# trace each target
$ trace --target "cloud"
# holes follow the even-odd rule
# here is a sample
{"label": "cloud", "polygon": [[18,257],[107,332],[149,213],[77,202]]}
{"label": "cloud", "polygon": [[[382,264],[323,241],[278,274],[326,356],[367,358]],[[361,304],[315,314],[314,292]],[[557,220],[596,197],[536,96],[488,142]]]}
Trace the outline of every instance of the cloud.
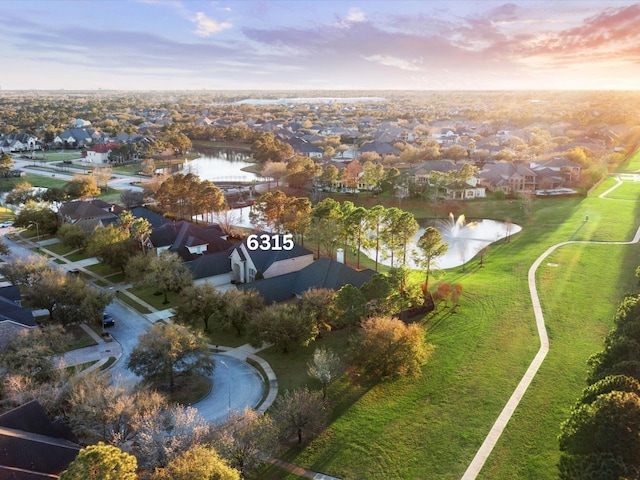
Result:
{"label": "cloud", "polygon": [[349,10],[346,19],[349,22],[355,23],[365,21],[366,17],[365,13],[358,8],[354,7]]}
{"label": "cloud", "polygon": [[201,37],[207,37],[215,33],[218,33],[224,30],[232,28],[232,24],[228,22],[219,22],[209,17],[203,12],[197,12],[195,16],[191,19],[196,25],[195,34]]}
{"label": "cloud", "polygon": [[421,71],[422,69],[418,64],[421,62],[417,61],[412,61],[386,55],[374,55],[367,57],[362,57],[366,60],[388,66],[396,67],[402,70],[413,71]]}

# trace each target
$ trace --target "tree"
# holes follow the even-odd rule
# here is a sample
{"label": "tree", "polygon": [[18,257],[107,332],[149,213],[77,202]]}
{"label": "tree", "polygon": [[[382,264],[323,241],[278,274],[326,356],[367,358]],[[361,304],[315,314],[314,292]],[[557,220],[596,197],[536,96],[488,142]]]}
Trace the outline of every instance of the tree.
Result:
{"label": "tree", "polygon": [[141,250],[143,254],[146,253],[146,247],[148,238],[152,232],[152,228],[150,223],[147,219],[143,218],[136,218],[132,224],[130,230],[130,234],[132,239],[139,245]]}
{"label": "tree", "polygon": [[196,408],[174,405],[163,409],[154,415],[145,417],[140,423],[133,449],[141,466],[146,469],[156,467],[165,468],[172,464],[175,457],[180,455],[197,445],[209,443],[213,435],[213,425],[200,416]]}
{"label": "tree", "polygon": [[323,396],[323,400],[326,400],[327,389],[328,385],[336,378],[338,377],[342,369],[342,364],[341,359],[330,349],[326,349],[321,347],[315,349],[313,357],[308,363],[308,367],[307,371],[310,376],[318,380],[322,384]]}
{"label": "tree", "polygon": [[98,258],[106,264],[114,268],[119,268],[123,273],[129,260],[133,253],[133,242],[127,229],[125,229],[113,224],[108,224],[107,226],[95,229],[89,240],[87,247],[87,253]]}
{"label": "tree", "polygon": [[264,177],[275,180],[276,184],[276,189],[279,185],[279,181],[284,178],[287,172],[287,166],[284,162],[279,162],[267,161],[263,166],[260,174]]}
{"label": "tree", "polygon": [[640,447],[640,397],[634,392],[612,391],[598,396],[592,403],[584,404],[574,409],[569,419],[562,424],[559,439],[560,449],[563,453],[560,462],[560,479],[587,478],[586,476],[576,476],[574,471],[598,471],[604,457],[617,462],[620,473],[614,477],[609,475],[588,478],[634,478],[640,468],[640,461],[638,454]]}
{"label": "tree", "polygon": [[175,390],[175,377],[192,373],[212,374],[215,368],[215,360],[211,356],[206,343],[202,338],[189,332],[185,327],[173,324],[155,324],[150,330],[138,338],[138,344],[133,350],[127,360],[127,368],[136,374],[153,382],[159,382],[168,381],[170,392]]}
{"label": "tree", "polygon": [[148,263],[147,267],[144,271],[144,276],[140,283],[145,286],[155,288],[164,294],[164,299],[163,303],[169,303],[168,298],[168,292],[178,292],[192,285],[193,279],[190,270],[184,264],[178,255],[171,252],[163,251],[159,256],[152,256]]}
{"label": "tree", "polygon": [[339,171],[337,167],[331,164],[330,164],[325,167],[323,171],[319,177],[320,182],[323,187],[333,190],[333,188],[337,183],[340,175]]}
{"label": "tree", "polygon": [[417,242],[417,246],[422,255],[422,262],[426,268],[426,275],[424,287],[425,291],[425,295],[428,291],[428,284],[432,263],[436,259],[445,254],[448,249],[448,244],[444,243],[442,236],[436,228],[430,226],[425,229],[425,231]]}
{"label": "tree", "polygon": [[38,383],[42,384],[54,378],[57,366],[56,357],[65,350],[69,342],[63,331],[60,327],[48,327],[43,329],[34,329],[21,332],[6,343],[0,358],[0,372],[3,376],[8,374],[25,376],[32,379]]}
{"label": "tree", "polygon": [[333,313],[332,325],[338,326],[342,326],[355,324],[361,320],[366,314],[366,300],[364,296],[358,288],[350,284],[346,284],[339,289],[335,298]]}
{"label": "tree", "polygon": [[4,241],[3,239],[0,239],[0,255],[10,255],[11,251],[9,247]]}
{"label": "tree", "polygon": [[86,281],[79,277],[67,275],[64,271],[52,268],[39,271],[38,276],[24,293],[24,297],[30,304],[32,308],[41,308],[49,311],[49,319],[59,321],[65,325],[87,321],[98,322],[102,317],[102,313],[111,300],[111,296],[107,293],[89,286]]}
{"label": "tree", "polygon": [[56,237],[60,239],[62,243],[74,249],[84,250],[88,243],[89,237],[85,231],[78,225],[65,223],[60,227],[56,233]]}
{"label": "tree", "polygon": [[7,153],[2,153],[0,156],[0,175],[6,179],[10,170],[14,163],[13,157]]}
{"label": "tree", "polygon": [[284,353],[289,353],[292,346],[297,344],[306,346],[318,336],[317,324],[309,319],[301,316],[296,306],[291,304],[275,304],[267,307],[260,312],[249,325],[249,333],[252,345],[258,346],[264,343],[272,344],[280,349]]}
{"label": "tree", "polygon": [[269,133],[263,133],[256,139],[252,145],[253,158],[259,163],[264,163],[268,161],[277,162],[281,162],[293,156],[294,152],[292,147],[287,143],[282,142],[275,138],[273,134]]}
{"label": "tree", "polygon": [[294,156],[287,164],[287,180],[289,187],[301,189],[304,188],[308,181],[319,176],[322,172],[322,167],[309,157],[299,156]]}
{"label": "tree", "polygon": [[160,203],[162,208],[182,218],[191,218],[195,215],[205,214],[222,210],[225,204],[224,193],[209,180],[201,181],[197,175],[190,173],[187,174],[177,173],[164,180],[155,193],[155,197]]}
{"label": "tree", "polygon": [[370,189],[378,190],[383,179],[385,174],[384,167],[380,164],[367,161],[362,164],[362,169],[363,173],[362,178],[363,183]]}
{"label": "tree", "polygon": [[222,428],[216,430],[217,435],[213,442],[220,455],[228,461],[231,467],[236,468],[244,478],[253,473],[269,458],[274,455],[277,449],[278,429],[271,416],[259,414],[254,410],[247,407],[243,412],[232,412]]}
{"label": "tree", "polygon": [[326,198],[313,207],[310,217],[309,236],[317,245],[317,256],[319,257],[322,249],[323,253],[333,259],[334,250],[340,236],[340,204],[332,198]]}
{"label": "tree", "polygon": [[17,184],[6,196],[5,201],[6,203],[16,205],[20,205],[25,203],[29,200],[38,201],[40,196],[36,194],[36,192],[33,187],[30,183],[25,181]]}
{"label": "tree", "polygon": [[301,316],[309,319],[316,323],[318,331],[327,330],[331,330],[330,319],[332,311],[332,307],[337,293],[333,290],[324,288],[311,288],[303,292],[297,303]]}
{"label": "tree", "polygon": [[92,174],[95,176],[97,184],[101,184],[107,192],[109,192],[108,183],[111,178],[113,171],[112,167],[96,167],[92,170]]}
{"label": "tree", "polygon": [[353,160],[341,171],[342,175],[342,182],[343,186],[349,189],[356,190],[360,182],[360,178],[362,171],[362,166],[358,160]]}
{"label": "tree", "polygon": [[297,436],[298,444],[302,444],[303,436],[311,438],[317,435],[325,428],[328,416],[324,403],[319,394],[310,392],[306,387],[301,390],[292,391],[286,391],[282,397],[277,401],[273,408],[273,418],[280,427],[284,437],[288,438],[293,435]]}
{"label": "tree", "polygon": [[218,455],[214,449],[201,445],[195,445],[187,450],[175,456],[167,466],[162,468],[156,468],[154,472],[150,475],[150,480],[241,480],[240,472],[231,467]]}
{"label": "tree", "polygon": [[0,263],[0,274],[8,280],[13,285],[21,285],[29,287],[38,281],[42,271],[50,269],[50,265],[44,257],[37,255],[31,255],[27,257],[19,257],[10,262],[6,262]]}
{"label": "tree", "polygon": [[268,228],[272,231],[279,232],[283,224],[283,218],[286,205],[288,198],[286,194],[279,190],[267,193],[261,196],[253,205],[250,211],[249,217],[252,223],[258,228]]}
{"label": "tree", "polygon": [[417,324],[407,325],[398,319],[387,317],[375,317],[366,319],[362,323],[362,334],[355,342],[350,352],[351,362],[360,369],[365,375],[377,377],[420,376],[422,366],[427,360],[430,348],[425,342],[425,333],[423,328]]}
{"label": "tree", "polygon": [[70,380],[66,395],[65,410],[66,418],[76,434],[93,441],[98,440],[120,446],[136,441],[141,423],[144,419],[158,415],[166,405],[165,399],[157,392],[138,386],[134,386],[120,378],[115,378],[95,372],[91,372],[81,375],[76,375]]}
{"label": "tree", "polygon": [[386,228],[387,213],[385,208],[381,205],[377,205],[368,210],[367,215],[367,229],[372,235],[371,241],[367,242],[368,246],[374,246],[375,250],[375,271],[378,272],[378,267],[380,247],[380,242],[382,233]]}
{"label": "tree", "polygon": [[220,312],[224,307],[222,299],[222,295],[215,287],[208,283],[203,283],[192,287],[184,291],[179,300],[175,310],[175,317],[178,322],[185,324],[192,324],[199,320],[203,322],[205,332],[209,330],[209,320],[216,312]]}
{"label": "tree", "polygon": [[136,480],[137,461],[134,456],[124,452],[118,448],[101,442],[96,445],[90,445],[80,450],[78,456],[70,463],[68,468],[60,474],[60,480]]}
{"label": "tree", "polygon": [[100,194],[100,188],[98,187],[96,177],[93,175],[86,175],[76,174],[66,186],[65,188],[67,195],[71,198],[85,200],[89,198],[95,197]]}
{"label": "tree", "polygon": [[14,219],[14,223],[15,227],[32,228],[37,225],[37,230],[41,235],[46,234],[55,234],[58,227],[58,221],[56,213],[51,209],[51,205],[44,203],[38,203],[28,200]]}
{"label": "tree", "polygon": [[355,241],[355,247],[357,254],[357,269],[360,270],[360,258],[361,248],[363,244],[363,241],[367,241],[365,237],[367,231],[368,211],[363,207],[355,207],[349,214],[348,218],[346,220],[348,227],[350,238]]}
{"label": "tree", "polygon": [[259,314],[264,307],[264,301],[261,295],[254,290],[245,291],[234,289],[228,289],[222,296],[222,302],[223,308],[214,314],[215,321],[224,328],[235,330],[238,336],[242,336],[245,332],[249,324],[255,316]]}

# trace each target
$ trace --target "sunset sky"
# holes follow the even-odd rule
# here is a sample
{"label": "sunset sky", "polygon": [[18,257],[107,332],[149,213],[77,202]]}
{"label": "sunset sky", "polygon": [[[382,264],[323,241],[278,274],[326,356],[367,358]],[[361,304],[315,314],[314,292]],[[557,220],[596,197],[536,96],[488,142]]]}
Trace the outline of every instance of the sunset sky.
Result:
{"label": "sunset sky", "polygon": [[603,1],[427,1],[257,1],[243,0],[219,1],[158,0],[12,1],[1,1],[2,10],[0,87],[4,90],[30,89],[213,90],[412,89],[425,90],[462,89],[640,89],[640,3],[613,0]]}

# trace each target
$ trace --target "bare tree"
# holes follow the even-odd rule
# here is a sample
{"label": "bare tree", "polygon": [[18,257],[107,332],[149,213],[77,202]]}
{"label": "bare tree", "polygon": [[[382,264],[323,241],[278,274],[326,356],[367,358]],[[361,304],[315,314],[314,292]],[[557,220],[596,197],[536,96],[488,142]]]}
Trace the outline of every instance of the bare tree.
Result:
{"label": "bare tree", "polygon": [[277,403],[273,406],[273,417],[281,429],[283,437],[287,438],[293,435],[297,436],[298,445],[302,443],[303,437],[311,438],[317,435],[325,428],[328,417],[328,412],[324,403],[319,394],[310,392],[306,387],[301,390],[292,391],[286,391]]}
{"label": "bare tree", "polygon": [[336,378],[339,376],[342,369],[342,363],[337,354],[330,349],[320,347],[315,350],[312,360],[308,362],[308,374],[321,382],[323,390],[323,400],[326,400],[327,389],[328,385]]}
{"label": "bare tree", "polygon": [[252,409],[246,408],[243,413],[233,411],[224,426],[216,431],[216,436],[213,443],[222,457],[228,460],[231,467],[238,469],[243,477],[253,472],[275,454],[278,444],[278,427],[269,415],[260,415]]}

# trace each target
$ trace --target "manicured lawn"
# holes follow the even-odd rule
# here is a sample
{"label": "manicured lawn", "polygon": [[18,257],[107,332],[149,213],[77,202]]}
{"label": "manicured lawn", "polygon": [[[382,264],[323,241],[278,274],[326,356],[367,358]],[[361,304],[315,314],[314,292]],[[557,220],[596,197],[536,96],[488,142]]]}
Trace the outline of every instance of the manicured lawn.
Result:
{"label": "manicured lawn", "polygon": [[638,182],[624,182],[621,186],[617,188],[608,195],[607,194],[607,198],[611,199],[628,200],[633,201],[637,201],[639,196],[638,192],[639,192]]}
{"label": "manicured lawn", "polygon": [[64,244],[65,243],[59,242],[58,243],[50,244],[45,247],[43,247],[47,250],[57,254],[61,256],[65,256],[71,252],[76,250],[76,249]]}
{"label": "manicured lawn", "polygon": [[626,171],[635,172],[640,170],[640,149],[639,149],[617,168],[616,171]]}
{"label": "manicured lawn", "polygon": [[159,292],[155,289],[150,287],[143,288],[134,286],[128,290],[142,300],[159,310],[163,310],[175,307],[180,296],[174,292],[169,292],[167,296],[168,298],[168,303],[164,304],[164,294],[156,294]]}
{"label": "manicured lawn", "polygon": [[[293,449],[283,455],[294,463],[347,480],[361,478],[460,478],[539,347],[526,279],[530,265],[549,246],[565,240],[631,240],[637,228],[640,215],[634,202],[597,199],[598,195],[615,183],[609,179],[590,198],[534,200],[529,221],[524,213],[518,221],[525,228],[508,243],[501,242],[490,249],[483,268],[452,269],[440,279],[464,284],[463,297],[457,314],[426,319],[427,339],[436,348],[420,379],[383,383],[370,387],[349,383],[345,377],[330,387],[330,397],[337,400],[333,421],[327,431],[303,450]],[[555,478],[556,474],[558,428],[584,385],[587,358],[600,349],[620,297],[636,286],[634,274],[640,247],[578,244],[561,248],[538,271],[538,282],[552,349],[481,475],[485,479]],[[297,478],[270,467],[262,478]],[[464,205],[475,211],[476,204]]]}

